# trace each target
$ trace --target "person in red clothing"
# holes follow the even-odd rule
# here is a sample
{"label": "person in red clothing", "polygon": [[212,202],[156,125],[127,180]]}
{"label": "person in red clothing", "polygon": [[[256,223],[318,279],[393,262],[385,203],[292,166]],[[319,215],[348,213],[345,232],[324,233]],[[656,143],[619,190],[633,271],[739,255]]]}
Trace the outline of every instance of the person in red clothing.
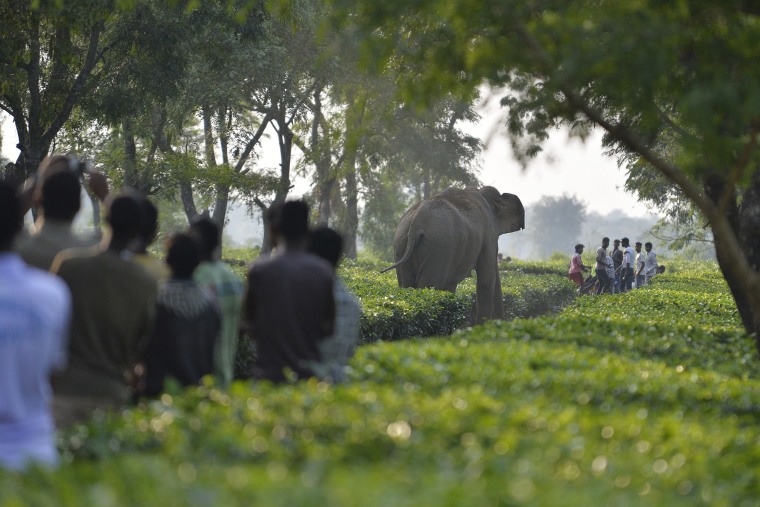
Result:
{"label": "person in red clothing", "polygon": [[581,256],[584,249],[584,244],[577,244],[575,247],[575,253],[571,256],[570,263],[570,267],[568,273],[568,278],[575,282],[579,287],[583,282],[583,272],[587,272],[591,269],[584,265]]}

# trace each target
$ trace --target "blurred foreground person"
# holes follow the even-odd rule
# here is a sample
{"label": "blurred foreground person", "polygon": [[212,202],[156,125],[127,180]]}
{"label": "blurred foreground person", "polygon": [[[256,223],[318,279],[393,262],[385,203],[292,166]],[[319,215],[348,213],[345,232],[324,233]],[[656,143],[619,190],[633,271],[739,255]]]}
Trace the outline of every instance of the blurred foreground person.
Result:
{"label": "blurred foreground person", "polygon": [[[37,214],[34,232],[18,241],[16,248],[26,263],[44,270],[49,270],[56,255],[61,251],[68,248],[90,246],[96,244],[99,239],[95,237],[84,237],[76,235],[72,230],[72,224],[80,209],[81,201],[80,162],[71,156],[55,155],[44,159],[38,170],[37,177],[30,191]],[[107,188],[104,177],[98,173],[99,183]]]}
{"label": "blurred foreground person", "polygon": [[[318,377],[337,383],[345,381],[345,369],[348,362],[354,353],[359,337],[360,323],[362,311],[360,303],[347,289],[335,272],[333,287],[333,294],[335,301],[335,322],[333,334],[325,339],[320,345],[321,361],[312,364],[312,369]],[[339,233],[328,227],[320,227],[311,232],[310,237],[308,251],[328,261],[335,271],[337,270],[342,254],[343,240]]]}
{"label": "blurred foreground person", "polygon": [[335,313],[333,293],[333,269],[326,261],[305,251],[308,239],[308,205],[302,201],[288,201],[278,208],[270,209],[269,227],[279,253],[267,259],[254,264],[248,273],[248,286],[244,310],[247,323],[251,330],[257,353],[253,369],[253,378],[266,379],[276,382],[306,378],[314,375],[310,365],[321,360],[320,343],[333,332]]}
{"label": "blurred foreground person", "polygon": [[58,459],[55,444],[55,428],[50,407],[52,395],[49,378],[53,372],[65,366],[66,344],[71,307],[70,294],[65,284],[54,275],[26,266],[18,255],[10,251],[14,238],[21,229],[23,219],[20,201],[10,185],[0,182],[0,468],[22,469],[33,462],[51,465],[56,464]]}
{"label": "blurred foreground person", "polygon": [[140,223],[140,210],[137,200],[129,194],[121,194],[111,201],[107,211],[106,221],[110,228],[99,246],[88,249],[72,249],[61,252],[54,261],[51,270],[61,276],[71,290],[73,301],[73,311],[69,350],[69,364],[65,371],[54,379],[54,412],[58,426],[67,426],[87,419],[95,410],[123,406],[130,398],[131,369],[139,359],[153,330],[156,308],[157,281],[133,260],[128,247],[137,235]]}
{"label": "blurred foreground person", "polygon": [[213,373],[215,348],[221,324],[221,318],[212,294],[199,286],[193,279],[193,274],[200,261],[199,246],[194,238],[186,234],[177,234],[168,241],[167,260],[171,273],[171,278],[160,285],[158,293],[156,322],[153,334],[145,354],[146,383],[145,394],[153,397],[163,391],[166,377],[173,377],[184,387],[198,384],[202,377]]}
{"label": "blurred foreground person", "polygon": [[140,225],[137,237],[133,243],[134,261],[143,267],[158,281],[167,280],[170,276],[170,271],[165,262],[154,255],[150,254],[147,249],[156,241],[158,233],[158,211],[155,205],[145,196],[136,196],[140,209]]}
{"label": "blurred foreground person", "polygon": [[215,350],[215,373],[221,386],[227,387],[233,379],[236,353],[240,328],[240,321],[244,287],[242,280],[221,260],[221,246],[220,229],[209,217],[199,216],[191,222],[190,231],[197,236],[200,248],[201,261],[193,276],[195,281],[202,287],[209,289],[214,295],[222,317],[220,336]]}

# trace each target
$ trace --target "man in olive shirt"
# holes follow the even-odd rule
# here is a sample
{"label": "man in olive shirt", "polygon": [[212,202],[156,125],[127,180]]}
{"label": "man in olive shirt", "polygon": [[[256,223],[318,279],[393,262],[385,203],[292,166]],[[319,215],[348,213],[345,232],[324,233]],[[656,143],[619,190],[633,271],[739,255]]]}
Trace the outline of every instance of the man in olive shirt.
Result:
{"label": "man in olive shirt", "polygon": [[334,330],[335,306],[333,294],[334,271],[328,262],[306,251],[308,236],[308,206],[302,201],[289,201],[270,215],[270,229],[280,252],[253,265],[248,275],[248,287],[244,309],[246,321],[250,327],[257,351],[253,374],[255,378],[280,382],[314,376],[311,364],[322,361],[320,345]]}
{"label": "man in olive shirt", "polygon": [[72,293],[73,308],[68,367],[53,380],[55,416],[58,426],[65,426],[87,419],[94,410],[121,406],[130,399],[129,375],[133,365],[137,363],[152,331],[156,309],[157,282],[145,269],[130,260],[129,243],[136,237],[140,222],[140,210],[136,199],[128,195],[122,195],[111,201],[106,219],[111,229],[100,246],[89,249],[72,249],[61,252],[54,261],[51,270],[65,281]]}

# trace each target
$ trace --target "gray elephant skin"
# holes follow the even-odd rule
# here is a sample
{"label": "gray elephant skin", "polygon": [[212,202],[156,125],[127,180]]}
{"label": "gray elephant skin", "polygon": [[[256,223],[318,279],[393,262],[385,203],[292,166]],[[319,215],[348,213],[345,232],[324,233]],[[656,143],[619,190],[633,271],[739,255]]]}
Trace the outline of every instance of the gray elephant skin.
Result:
{"label": "gray elephant skin", "polygon": [[410,208],[402,217],[396,230],[394,240],[395,264],[381,272],[396,269],[398,282],[401,287],[430,288],[455,292],[457,284],[470,275],[474,268],[477,275],[475,310],[475,323],[503,317],[502,293],[497,261],[499,235],[525,229],[525,210],[517,195],[506,193],[501,194],[493,187],[487,186],[480,189],[466,189],[450,188]]}

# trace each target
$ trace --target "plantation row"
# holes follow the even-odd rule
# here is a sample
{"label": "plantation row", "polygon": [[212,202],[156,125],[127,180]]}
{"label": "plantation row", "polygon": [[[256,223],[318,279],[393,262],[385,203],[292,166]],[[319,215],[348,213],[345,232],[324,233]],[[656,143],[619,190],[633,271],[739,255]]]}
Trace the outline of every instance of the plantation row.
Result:
{"label": "plantation row", "polygon": [[[280,386],[237,381],[227,393],[210,386],[163,395],[161,399],[119,414],[94,420],[61,436],[60,446],[67,462],[57,471],[34,470],[22,475],[0,473],[0,505],[336,505],[340,506],[499,505],[758,505],[760,491],[760,368],[752,339],[743,334],[729,294],[715,267],[706,265],[667,273],[645,288],[622,295],[578,298],[556,315],[499,322],[457,330],[449,337],[378,342],[371,325],[352,363],[347,384],[335,386],[311,382]],[[425,314],[416,307],[453,297],[421,291],[410,302],[373,270],[356,265],[344,268],[351,289],[362,296],[370,322],[382,322],[382,315],[423,323]],[[552,293],[567,282],[561,269],[545,264],[510,265],[503,273],[505,297],[525,301],[524,312],[537,307],[538,292]],[[453,299],[464,307],[469,296],[460,293]]]}

